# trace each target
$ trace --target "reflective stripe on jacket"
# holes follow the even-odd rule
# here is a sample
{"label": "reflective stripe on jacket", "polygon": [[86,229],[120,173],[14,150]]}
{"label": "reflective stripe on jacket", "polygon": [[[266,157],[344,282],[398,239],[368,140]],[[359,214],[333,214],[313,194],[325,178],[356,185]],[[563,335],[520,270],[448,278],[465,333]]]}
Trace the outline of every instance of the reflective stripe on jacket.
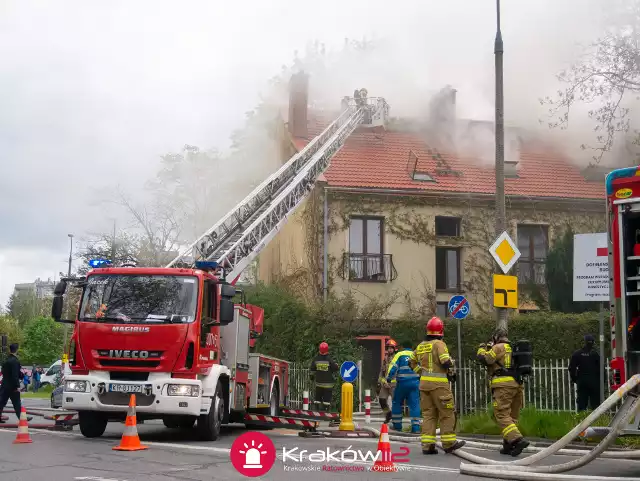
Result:
{"label": "reflective stripe on jacket", "polygon": [[387,375],[387,380],[389,381],[395,377],[399,383],[406,382],[414,382],[418,380],[420,376],[412,370],[409,364],[410,360],[413,355],[412,350],[404,350],[397,353],[389,364],[389,369]]}
{"label": "reflective stripe on jacket", "polygon": [[477,358],[487,365],[488,374],[491,379],[490,383],[492,387],[517,387],[519,385],[512,374],[514,368],[512,356],[512,349],[510,343],[500,342],[487,349],[480,347],[477,352]]}
{"label": "reflective stripe on jacket", "polygon": [[450,356],[446,345],[441,339],[433,339],[432,340],[424,341],[418,345],[411,358],[410,363],[414,371],[420,375],[420,388],[423,390],[430,390],[444,385],[448,386],[449,381],[447,375],[448,369],[442,365],[453,361]]}

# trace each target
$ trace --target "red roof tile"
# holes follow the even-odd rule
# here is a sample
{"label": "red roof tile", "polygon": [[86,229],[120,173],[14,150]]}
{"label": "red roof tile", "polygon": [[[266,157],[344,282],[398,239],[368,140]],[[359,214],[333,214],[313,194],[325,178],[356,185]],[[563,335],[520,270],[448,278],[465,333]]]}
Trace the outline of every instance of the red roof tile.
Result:
{"label": "red roof tile", "polygon": [[[440,151],[441,157],[451,170],[459,172],[459,177],[451,174],[440,175],[435,171],[446,168],[434,156],[438,152],[431,149],[417,133],[388,131],[378,134],[362,131],[357,131],[349,137],[341,150],[336,154],[324,175],[331,186],[342,187],[411,190],[434,192],[450,192],[488,194],[495,194],[495,178],[493,166],[483,165],[477,159],[457,157]],[[537,197],[600,199],[604,202],[605,196],[604,178],[601,182],[588,181],[584,178],[579,167],[572,164],[562,155],[530,148],[525,144],[521,149],[518,167],[518,178],[505,178],[506,195]],[[408,164],[411,150],[418,157],[416,171],[428,173],[436,182],[412,180],[413,167]],[[319,134],[328,123],[325,118],[309,120],[309,137]],[[296,147],[301,148],[311,139],[294,139]]]}

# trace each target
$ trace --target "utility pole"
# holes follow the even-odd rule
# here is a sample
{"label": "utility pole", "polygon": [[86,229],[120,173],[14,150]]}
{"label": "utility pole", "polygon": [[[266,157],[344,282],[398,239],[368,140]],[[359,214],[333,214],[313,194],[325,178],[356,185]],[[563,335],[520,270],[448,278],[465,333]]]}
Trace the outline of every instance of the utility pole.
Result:
{"label": "utility pole", "polygon": [[113,229],[112,241],[111,252],[111,262],[115,267],[116,259],[116,221],[114,218]]}
{"label": "utility pole", "polygon": [[[73,252],[73,234],[67,234],[70,239],[70,247],[68,263],[68,277],[71,277],[72,258]],[[63,347],[63,352],[65,349],[66,344],[67,346],[68,332],[68,324],[64,324],[63,331],[64,338]],[[68,311],[68,305],[67,307],[67,313]]]}
{"label": "utility pole", "polygon": [[[503,55],[504,51],[500,25],[500,0],[496,0],[497,28],[494,45],[495,63],[495,166],[496,188],[496,208],[495,231],[496,238],[506,230],[505,195],[504,186],[504,101],[503,78]],[[496,308],[496,327],[507,329],[507,313],[505,308]],[[495,274],[501,274],[497,264]]]}

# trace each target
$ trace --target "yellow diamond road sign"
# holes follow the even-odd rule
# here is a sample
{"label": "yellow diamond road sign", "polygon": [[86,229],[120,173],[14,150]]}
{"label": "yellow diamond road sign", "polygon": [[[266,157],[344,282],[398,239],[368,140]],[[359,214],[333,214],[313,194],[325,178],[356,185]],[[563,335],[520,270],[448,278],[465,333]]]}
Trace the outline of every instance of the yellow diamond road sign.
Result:
{"label": "yellow diamond road sign", "polygon": [[521,254],[517,247],[506,231],[500,235],[489,249],[489,251],[504,273],[507,274],[511,268],[517,261],[521,255]]}

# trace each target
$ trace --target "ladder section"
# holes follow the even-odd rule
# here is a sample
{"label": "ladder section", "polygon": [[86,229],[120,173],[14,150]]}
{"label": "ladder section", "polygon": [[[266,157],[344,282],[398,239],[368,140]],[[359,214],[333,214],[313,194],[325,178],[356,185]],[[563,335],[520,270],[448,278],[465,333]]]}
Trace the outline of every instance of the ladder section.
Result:
{"label": "ladder section", "polygon": [[295,155],[275,173],[271,175],[257,187],[244,199],[165,267],[192,267],[196,261],[214,259],[218,254],[226,251],[236,244],[241,238],[247,226],[264,212],[268,208],[271,201],[275,197],[292,182],[296,176],[314,157],[318,152],[324,149],[338,131],[362,118],[361,107],[354,104],[348,106],[335,121],[330,124],[320,135],[315,138],[303,149]]}
{"label": "ladder section", "polygon": [[371,99],[371,104],[358,107],[354,114],[350,115],[347,120],[340,125],[331,136],[316,152],[290,183],[283,188],[270,204],[257,215],[254,221],[243,231],[238,239],[228,248],[215,253],[202,260],[215,260],[225,271],[225,275],[232,279],[237,278],[276,234],[302,201],[308,196],[317,178],[328,166],[331,159],[344,144],[349,135],[364,121],[370,125],[373,119],[385,117],[389,109],[384,99]]}

